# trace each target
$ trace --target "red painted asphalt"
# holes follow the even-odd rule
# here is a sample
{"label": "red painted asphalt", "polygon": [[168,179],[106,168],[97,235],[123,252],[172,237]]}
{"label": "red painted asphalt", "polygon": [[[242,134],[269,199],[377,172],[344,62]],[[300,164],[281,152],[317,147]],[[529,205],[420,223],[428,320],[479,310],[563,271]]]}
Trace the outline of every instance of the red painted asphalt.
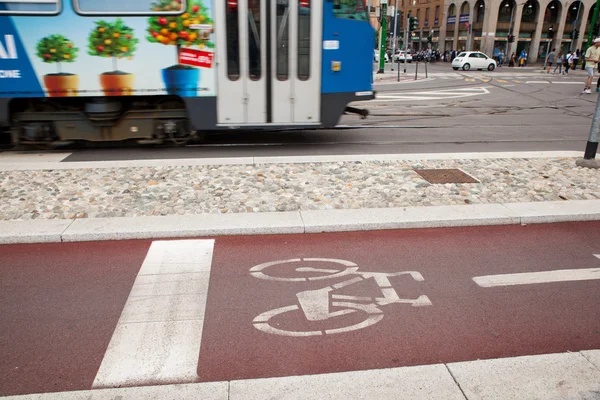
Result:
{"label": "red painted asphalt", "polygon": [[[371,369],[600,348],[600,280],[563,282],[481,289],[470,278],[484,275],[600,267],[600,260],[592,255],[600,253],[600,222],[544,225],[414,230],[216,238],[198,370],[200,381],[211,381]],[[91,243],[0,246],[0,395],[22,394],[90,388],[135,278],[151,241],[124,241]],[[327,280],[295,282],[261,280],[249,274],[252,267],[269,261],[311,257],[349,260],[359,265],[359,271],[381,272],[420,271],[425,281],[418,282],[407,276],[389,278],[400,297],[413,299],[426,294],[433,305],[413,308],[408,304],[391,304],[379,306],[384,318],[374,325],[351,332],[304,337],[279,336],[255,329],[253,319],[266,311],[298,304],[297,293],[348,280],[348,276]],[[321,331],[360,323],[362,312],[343,315],[324,322],[306,320],[298,309],[274,317],[268,322],[279,329],[295,331]],[[369,279],[335,292],[342,295],[381,297],[381,292]],[[292,267],[275,266],[264,269],[282,277],[307,274]],[[301,265],[332,269],[335,264],[306,263]]]}

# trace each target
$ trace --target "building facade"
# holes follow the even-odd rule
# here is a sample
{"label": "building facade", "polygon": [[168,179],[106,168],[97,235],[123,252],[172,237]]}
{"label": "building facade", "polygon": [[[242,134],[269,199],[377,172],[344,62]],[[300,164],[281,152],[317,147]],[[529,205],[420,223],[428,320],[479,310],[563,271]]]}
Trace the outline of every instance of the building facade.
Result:
{"label": "building facade", "polygon": [[[393,39],[394,27],[396,28],[396,49],[400,46],[404,47],[404,32],[406,25],[406,20],[409,15],[418,19],[418,23],[416,31],[409,37],[408,44],[408,48],[416,51],[432,47],[437,49],[440,35],[440,27],[443,22],[442,11],[444,5],[443,0],[388,0],[388,6],[394,7],[397,13],[396,17],[388,16],[388,37],[387,39],[388,47],[391,48]],[[380,23],[376,16],[376,8],[380,6],[380,0],[371,0],[371,11],[370,20],[373,27],[379,31],[380,27]],[[429,45],[426,38],[431,36],[433,43]],[[393,20],[397,17],[397,21]]]}
{"label": "building facade", "polygon": [[[417,29],[414,34],[410,39],[413,45],[409,46],[415,50],[422,50],[430,47],[435,49],[439,49],[440,37],[440,29],[444,22],[442,16],[444,4],[443,0],[401,0],[401,9],[404,21],[409,16],[416,17],[418,21]],[[432,42],[430,46],[427,42],[427,37],[432,37]]]}
{"label": "building facade", "polygon": [[[527,50],[529,63],[545,58],[549,49],[555,48],[565,53],[570,50],[583,49],[586,43],[592,17],[595,7],[595,0],[560,1],[556,0],[446,0],[442,15],[443,21],[440,31],[440,51],[449,50],[480,50],[492,57],[495,48],[504,50],[506,57],[514,53],[518,56],[522,50]],[[578,39],[573,37],[574,29],[580,31]],[[509,34],[515,37],[513,44],[508,42]]]}

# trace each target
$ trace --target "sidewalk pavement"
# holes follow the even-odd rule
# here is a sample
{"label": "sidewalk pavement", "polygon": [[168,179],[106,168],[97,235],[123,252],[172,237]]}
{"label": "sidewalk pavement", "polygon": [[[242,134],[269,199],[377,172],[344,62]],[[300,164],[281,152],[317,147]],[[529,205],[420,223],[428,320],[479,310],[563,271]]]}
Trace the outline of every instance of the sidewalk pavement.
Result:
{"label": "sidewalk pavement", "polygon": [[[581,152],[520,152],[516,153],[485,153],[264,157],[83,162],[68,162],[69,153],[0,153],[0,243],[24,243],[260,234],[288,234],[390,229],[544,223],[568,221],[600,220],[600,171],[575,166]],[[466,173],[452,178],[472,183],[431,183],[428,172],[447,177],[449,170]]]}
{"label": "sidewalk pavement", "polygon": [[54,400],[171,399],[242,400],[266,399],[297,400],[330,399],[365,399],[458,400],[546,399],[595,400],[600,399],[600,350],[527,356],[397,368],[299,376],[217,382],[107,389],[41,394],[7,397],[12,400]]}

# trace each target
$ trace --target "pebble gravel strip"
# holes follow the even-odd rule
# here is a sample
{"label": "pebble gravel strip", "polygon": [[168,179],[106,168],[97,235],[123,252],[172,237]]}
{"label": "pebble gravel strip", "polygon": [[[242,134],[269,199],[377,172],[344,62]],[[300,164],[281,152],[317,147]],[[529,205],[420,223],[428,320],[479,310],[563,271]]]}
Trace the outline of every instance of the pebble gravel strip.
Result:
{"label": "pebble gravel strip", "polygon": [[[60,219],[200,214],[205,213],[248,213],[305,210],[349,209],[547,201],[600,199],[600,170],[575,167],[575,158],[554,158],[550,159],[505,159],[354,162],[165,167],[141,167],[0,172],[0,220]],[[459,169],[481,182],[471,184],[430,184],[412,169]]]}

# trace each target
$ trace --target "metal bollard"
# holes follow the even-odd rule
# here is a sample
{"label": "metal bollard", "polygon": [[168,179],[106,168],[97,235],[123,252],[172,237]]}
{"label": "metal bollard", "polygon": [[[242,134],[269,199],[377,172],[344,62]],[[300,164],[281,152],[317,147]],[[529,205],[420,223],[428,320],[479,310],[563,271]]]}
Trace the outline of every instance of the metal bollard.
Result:
{"label": "metal bollard", "polygon": [[585,160],[595,159],[598,147],[598,143],[600,140],[600,97],[597,102],[595,113],[593,118],[588,141],[586,147],[584,157]]}
{"label": "metal bollard", "polygon": [[419,61],[416,62],[415,75],[415,79],[413,80],[417,80],[418,71]]}
{"label": "metal bollard", "polygon": [[426,80],[428,77],[428,63],[426,59],[425,64],[425,68],[426,76]]}
{"label": "metal bollard", "polygon": [[397,81],[400,82],[400,58],[399,55],[397,60],[398,64],[398,74]]}

